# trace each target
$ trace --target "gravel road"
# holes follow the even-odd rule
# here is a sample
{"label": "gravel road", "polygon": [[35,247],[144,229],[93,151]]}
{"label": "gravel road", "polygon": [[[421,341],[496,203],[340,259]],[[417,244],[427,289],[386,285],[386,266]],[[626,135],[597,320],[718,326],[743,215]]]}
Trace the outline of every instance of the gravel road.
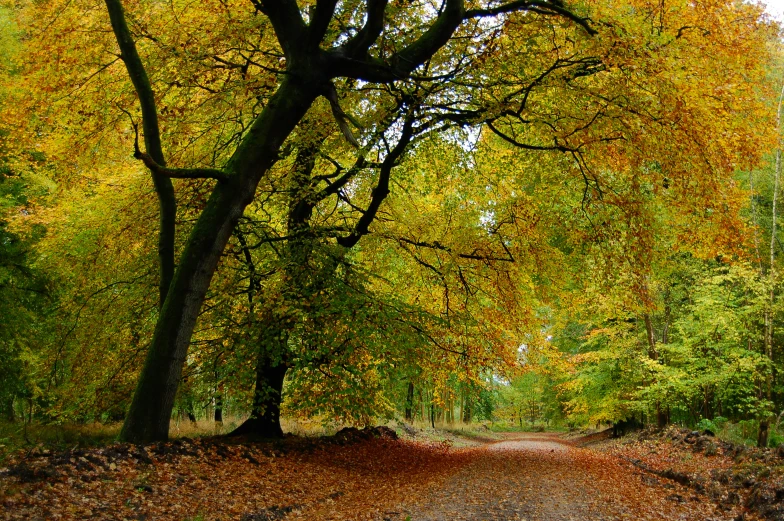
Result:
{"label": "gravel road", "polygon": [[603,454],[572,446],[554,435],[523,435],[487,445],[480,456],[459,471],[439,487],[423,495],[416,505],[402,508],[402,513],[413,521],[437,521],[482,520],[495,521],[686,520],[702,521],[728,519],[704,498],[677,484],[642,473],[633,467]]}

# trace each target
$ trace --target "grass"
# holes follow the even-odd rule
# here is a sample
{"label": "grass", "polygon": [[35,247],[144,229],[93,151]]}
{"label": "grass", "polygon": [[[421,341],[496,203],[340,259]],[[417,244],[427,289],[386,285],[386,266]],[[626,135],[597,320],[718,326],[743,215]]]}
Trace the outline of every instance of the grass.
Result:
{"label": "grass", "polygon": [[65,425],[52,425],[32,424],[0,422],[0,463],[4,463],[10,454],[22,450],[31,450],[37,447],[55,450],[63,450],[78,447],[89,447],[105,445],[112,442],[119,435],[120,424],[110,424],[106,425],[97,423],[78,425],[71,424]]}
{"label": "grass", "polygon": [[[107,424],[96,423],[60,425],[16,422],[12,423],[0,422],[0,465],[4,464],[11,454],[21,451],[28,451],[37,448],[58,451],[69,449],[102,446],[110,444],[116,440],[121,428],[121,423]],[[437,424],[435,430],[426,422],[415,421],[413,426],[416,430],[416,439],[459,446],[485,440],[498,438],[500,432],[519,431],[521,429],[504,427],[499,424],[471,423]],[[227,434],[233,430],[245,420],[243,416],[227,417],[223,423],[217,424],[213,421],[203,420],[195,422],[185,421],[172,421],[170,428],[170,438],[194,438]],[[334,434],[344,425],[326,424],[320,419],[282,418],[281,422],[284,432],[306,437],[330,436]],[[402,436],[406,436],[402,423],[393,421],[386,424]]]}

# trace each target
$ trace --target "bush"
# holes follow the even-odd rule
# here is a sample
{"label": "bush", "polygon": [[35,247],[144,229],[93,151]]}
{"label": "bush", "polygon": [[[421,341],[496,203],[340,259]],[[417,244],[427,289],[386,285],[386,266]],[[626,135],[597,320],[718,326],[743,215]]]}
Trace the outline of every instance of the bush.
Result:
{"label": "bush", "polygon": [[708,430],[716,434],[718,433],[719,429],[715,422],[707,418],[703,418],[697,423],[696,428],[699,430]]}
{"label": "bush", "polygon": [[769,433],[768,446],[772,448],[776,448],[784,444],[784,435],[774,431]]}
{"label": "bush", "polygon": [[738,444],[747,445],[755,445],[757,438],[759,426],[759,422],[755,420],[743,420],[736,423],[725,423],[723,427],[718,434],[722,439]]}

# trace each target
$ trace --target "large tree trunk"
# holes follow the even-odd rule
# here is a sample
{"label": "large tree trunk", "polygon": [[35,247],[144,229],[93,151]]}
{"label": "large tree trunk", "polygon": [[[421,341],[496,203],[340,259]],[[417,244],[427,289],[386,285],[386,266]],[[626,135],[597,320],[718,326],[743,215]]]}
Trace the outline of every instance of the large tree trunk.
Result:
{"label": "large tree trunk", "polygon": [[156,326],[151,346],[135,392],[129,412],[120,435],[121,440],[139,443],[167,439],[174,399],[193,330],[201,307],[222,253],[244,209],[253,199],[256,187],[262,177],[274,163],[281,145],[305,114],[318,95],[317,85],[289,76],[284,81],[256,121],[228,164],[229,180],[217,184],[190,235]]}
{"label": "large tree trunk", "polygon": [[284,379],[289,368],[288,351],[288,332],[291,324],[280,320],[273,315],[272,310],[268,309],[264,314],[264,320],[259,324],[262,329],[259,338],[260,347],[257,355],[254,397],[250,417],[229,435],[248,435],[261,438],[279,438],[284,435],[280,423],[280,412]]}
{"label": "large tree trunk", "polygon": [[281,438],[283,433],[280,423],[280,410],[283,385],[288,366],[282,361],[274,361],[265,356],[259,363],[257,367],[254,397],[254,403],[251,416],[229,435],[249,435],[261,438]]}

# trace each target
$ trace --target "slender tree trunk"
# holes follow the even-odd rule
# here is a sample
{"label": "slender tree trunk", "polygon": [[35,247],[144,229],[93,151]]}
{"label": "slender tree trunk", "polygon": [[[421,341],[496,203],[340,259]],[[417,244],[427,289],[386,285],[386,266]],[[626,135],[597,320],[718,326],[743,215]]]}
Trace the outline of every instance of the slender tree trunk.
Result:
{"label": "slender tree trunk", "polygon": [[141,442],[167,439],[173,403],[191,336],[201,307],[222,253],[244,209],[252,200],[259,181],[277,159],[278,150],[319,94],[318,87],[288,75],[258,118],[228,164],[229,180],[217,184],[188,239],[168,295],[158,320],[146,361],[138,382],[132,403],[120,436],[124,441]]}
{"label": "slender tree trunk", "polygon": [[763,268],[759,234],[759,225],[757,211],[756,198],[754,192],[754,181],[753,170],[750,168],[749,175],[749,184],[751,195],[750,197],[751,201],[751,212],[753,223],[755,249],[759,273],[762,278],[763,273]]}
{"label": "slender tree trunk", "polygon": [[0,417],[7,422],[12,423],[15,421],[14,402],[13,396],[8,396],[0,400]]}
{"label": "slender tree trunk", "polygon": [[[774,331],[773,308],[775,301],[775,280],[776,270],[775,265],[777,234],[777,206],[781,168],[781,127],[782,103],[784,99],[784,85],[780,95],[777,112],[777,128],[778,146],[776,152],[774,179],[774,187],[772,201],[772,217],[770,247],[770,263],[768,273],[769,297],[764,318],[765,325],[764,346],[765,355],[772,365],[766,376],[765,389],[765,395],[768,400],[772,400],[773,374],[773,341]],[[758,441],[758,447],[766,447],[768,442],[769,418],[763,418],[760,422]]]}
{"label": "slender tree trunk", "polygon": [[[658,353],[656,347],[656,339],[651,316],[646,313],[643,315],[646,332],[646,337],[648,345],[648,356],[653,360],[658,360]],[[662,408],[660,401],[656,401],[655,405],[657,417],[657,425],[660,429],[667,425],[667,417]]]}
{"label": "slender tree trunk", "polygon": [[412,412],[413,408],[414,392],[415,391],[413,382],[409,381],[408,385],[406,401],[405,410],[405,420],[411,423],[413,416]]}
{"label": "slender tree trunk", "polygon": [[222,425],[223,421],[223,402],[222,395],[218,394],[215,399],[214,422]]}
{"label": "slender tree trunk", "polygon": [[767,419],[760,422],[758,434],[757,445],[759,447],[767,447],[768,443],[769,431],[769,423]]}
{"label": "slender tree trunk", "polygon": [[647,312],[643,315],[646,332],[646,337],[648,345],[648,355],[650,359],[654,360],[658,360],[658,353],[656,349],[656,342],[655,333],[652,322],[651,316]]}
{"label": "slender tree trunk", "polygon": [[[106,4],[115,36],[121,51],[121,56],[138,97],[142,114],[142,122],[146,151],[155,162],[164,167],[166,163],[163,152],[154,95],[150,82],[125,20],[124,12],[120,0],[106,0]],[[176,211],[176,199],[171,179],[158,173],[152,172],[152,179],[159,203],[159,228],[158,247],[159,269],[159,307],[163,306],[174,275],[175,267],[174,255]]]}

